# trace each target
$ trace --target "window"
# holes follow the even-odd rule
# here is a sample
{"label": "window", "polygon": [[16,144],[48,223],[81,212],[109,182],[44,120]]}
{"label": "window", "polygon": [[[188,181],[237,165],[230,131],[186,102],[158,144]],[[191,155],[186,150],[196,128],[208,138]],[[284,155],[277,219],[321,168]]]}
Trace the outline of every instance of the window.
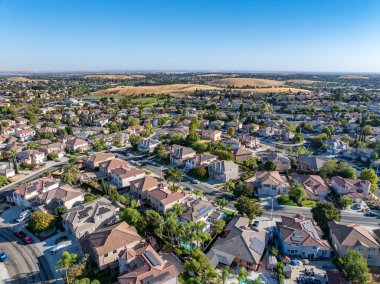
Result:
{"label": "window", "polygon": [[113,254],[117,253],[117,250],[113,250]]}
{"label": "window", "polygon": [[368,251],[376,251],[376,248],[368,248]]}
{"label": "window", "polygon": [[372,255],[368,255],[367,259],[373,259],[373,256]]}
{"label": "window", "polygon": [[107,253],[103,255],[105,256],[103,257],[108,257],[108,253]]}

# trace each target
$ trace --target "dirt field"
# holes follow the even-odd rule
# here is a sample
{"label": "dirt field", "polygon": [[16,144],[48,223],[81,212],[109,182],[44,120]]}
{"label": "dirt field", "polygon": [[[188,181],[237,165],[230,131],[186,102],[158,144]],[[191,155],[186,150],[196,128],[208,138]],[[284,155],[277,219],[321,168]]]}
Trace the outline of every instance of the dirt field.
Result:
{"label": "dirt field", "polygon": [[99,75],[86,75],[82,77],[85,78],[97,78],[102,79],[117,80],[130,79],[141,78],[145,78],[145,76],[143,75],[136,74],[130,75],[126,75],[110,74],[106,75],[108,74],[101,75],[101,74]]}
{"label": "dirt field", "polygon": [[286,82],[298,84],[312,84],[316,82],[319,82],[317,81],[302,79],[296,79],[294,80],[287,80]]}
{"label": "dirt field", "polygon": [[250,91],[254,93],[261,93],[259,94],[268,93],[296,93],[300,92],[309,93],[311,92],[308,90],[301,89],[297,88],[293,88],[289,87],[290,88],[282,87],[276,87],[272,88],[266,88],[248,89],[231,89],[234,90],[246,92],[244,91]]}
{"label": "dirt field", "polygon": [[240,87],[248,86],[257,87],[272,87],[281,86],[285,84],[285,82],[283,81],[279,81],[266,79],[250,78],[224,78],[226,79],[222,79],[214,80],[208,83],[209,85],[221,87],[225,87],[229,86]]}
{"label": "dirt field", "polygon": [[344,76],[340,76],[337,78],[344,79],[369,79],[369,77],[360,75],[342,75]]}
{"label": "dirt field", "polygon": [[97,96],[130,96],[144,94],[169,94],[180,97],[185,95],[192,94],[196,90],[215,90],[220,88],[205,85],[187,84],[173,84],[169,85],[147,86],[141,86],[137,87],[133,86],[121,86],[95,92],[90,95]]}
{"label": "dirt field", "polygon": [[44,79],[34,79],[22,77],[11,77],[7,78],[8,81],[17,82],[48,82],[48,80]]}

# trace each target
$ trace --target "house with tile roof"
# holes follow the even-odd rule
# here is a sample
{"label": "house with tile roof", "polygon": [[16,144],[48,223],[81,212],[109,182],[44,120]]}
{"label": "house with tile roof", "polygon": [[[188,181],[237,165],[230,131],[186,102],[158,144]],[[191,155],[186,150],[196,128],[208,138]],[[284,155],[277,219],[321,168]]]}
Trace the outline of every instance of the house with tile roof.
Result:
{"label": "house with tile roof", "polygon": [[299,168],[299,169],[312,171],[313,172],[319,172],[322,167],[325,163],[326,161],[315,156],[311,156],[303,154],[300,154],[297,159],[297,164]]}
{"label": "house with tile roof", "polygon": [[121,168],[116,168],[111,170],[111,174],[110,179],[111,182],[116,185],[117,188],[124,188],[130,186],[130,183],[136,180],[138,180],[145,177],[145,172],[144,170],[136,169],[132,169],[125,167],[119,167]]}
{"label": "house with tile roof", "polygon": [[310,259],[310,260],[325,258],[330,258],[332,255],[333,249],[327,240],[323,239],[323,233],[321,229],[310,220],[307,219],[303,216],[298,214],[293,217],[288,217],[282,216],[281,222],[276,222],[276,234],[279,240],[280,247],[284,255]]}
{"label": "house with tile roof", "polygon": [[170,153],[170,163],[172,163],[178,166],[179,165],[183,165],[187,160],[195,157],[196,155],[196,151],[195,151],[191,148],[178,145],[174,144],[176,145],[172,145]]}
{"label": "house with tile roof", "polygon": [[87,253],[95,262],[100,270],[103,270],[107,268],[119,268],[119,254],[125,252],[125,250],[136,248],[143,240],[143,239],[138,233],[135,227],[131,226],[123,221],[123,222],[99,229],[91,233],[86,235],[79,241],[80,247],[83,253]]}
{"label": "house with tile roof", "polygon": [[279,171],[283,171],[291,169],[291,162],[289,158],[282,153],[281,153],[272,152],[267,155],[262,156],[262,162],[263,164],[267,162],[268,161],[273,161],[276,165],[276,170]]}
{"label": "house with tile roof", "polygon": [[340,257],[344,257],[346,253],[350,250],[355,250],[361,253],[367,261],[368,265],[376,266],[380,266],[380,236],[376,235],[376,233],[370,229],[362,225],[358,224],[344,224],[339,222],[333,221],[328,222],[329,229],[331,242],[334,248],[337,252]]}
{"label": "house with tile roof", "polygon": [[115,158],[102,162],[99,163],[99,172],[101,176],[110,178],[111,176],[111,171],[118,168],[130,168],[130,164],[128,162],[118,158]]}
{"label": "house with tile roof", "polygon": [[329,187],[322,178],[318,175],[306,175],[293,173],[291,176],[292,180],[301,184],[304,188],[308,199],[313,200],[317,200],[322,201],[326,200],[326,197],[331,191]]}
{"label": "house with tile roof", "polygon": [[94,169],[98,168],[100,163],[105,162],[111,160],[115,158],[115,155],[112,153],[98,153],[96,154],[84,157],[83,160],[84,167],[90,170],[94,170]]}
{"label": "house with tile roof", "polygon": [[94,232],[98,228],[113,224],[118,220],[118,215],[119,209],[112,205],[111,201],[103,197],[93,200],[93,201],[76,206],[68,210],[66,213],[62,215],[62,222],[65,230],[75,235],[78,239],[82,237],[87,234]]}
{"label": "house with tile roof", "polygon": [[162,257],[161,255],[157,253],[151,245],[143,243],[140,243],[136,248],[128,248],[119,254],[119,270],[121,275],[118,278],[117,284],[146,284],[150,283],[165,284],[173,284],[178,283],[178,277],[179,273],[175,265]]}
{"label": "house with tile roof", "polygon": [[268,239],[268,232],[249,225],[249,219],[245,217],[234,216],[225,229],[222,237],[219,237],[213,245],[207,255],[210,260],[212,265],[214,268],[219,264],[230,266],[231,264],[239,265],[251,270],[257,270],[264,252]]}
{"label": "house with tile roof", "polygon": [[290,185],[286,178],[277,171],[262,171],[256,173],[253,177],[247,180],[247,182],[252,182],[256,189],[259,196],[275,196],[284,194],[288,194]]}
{"label": "house with tile roof", "polygon": [[170,209],[176,204],[182,204],[185,200],[187,198],[187,194],[181,191],[173,192],[166,188],[157,188],[155,189],[147,192],[147,199],[149,203],[152,208],[163,213]]}
{"label": "house with tile roof", "polygon": [[130,182],[130,192],[135,195],[138,199],[142,200],[146,200],[147,198],[147,193],[152,190],[159,188],[164,188],[167,186],[164,180],[160,180],[154,177],[149,176],[145,176],[145,177]]}
{"label": "house with tile roof", "polygon": [[370,191],[371,183],[366,180],[355,179],[343,178],[339,176],[335,176],[331,178],[331,187],[335,193],[341,196],[346,196],[350,198],[355,202],[360,203],[362,200],[370,195]]}

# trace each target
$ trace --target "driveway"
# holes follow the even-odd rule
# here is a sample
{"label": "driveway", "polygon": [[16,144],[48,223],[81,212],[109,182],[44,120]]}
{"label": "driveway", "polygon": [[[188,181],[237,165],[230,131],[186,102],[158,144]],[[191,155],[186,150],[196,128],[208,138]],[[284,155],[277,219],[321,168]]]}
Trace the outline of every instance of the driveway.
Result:
{"label": "driveway", "polygon": [[15,220],[24,209],[21,207],[17,206],[13,206],[3,212],[0,217],[0,227],[11,227],[20,225],[15,221]]}

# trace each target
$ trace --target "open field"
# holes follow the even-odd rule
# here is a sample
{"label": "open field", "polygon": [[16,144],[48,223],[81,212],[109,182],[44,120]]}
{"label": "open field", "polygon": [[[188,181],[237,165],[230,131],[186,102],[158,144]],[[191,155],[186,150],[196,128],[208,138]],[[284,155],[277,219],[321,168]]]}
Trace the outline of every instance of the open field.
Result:
{"label": "open field", "polygon": [[143,75],[136,74],[130,75],[112,74],[98,74],[100,75],[94,74],[96,75],[84,75],[83,78],[97,78],[102,79],[117,80],[132,79],[141,78],[145,78],[145,76]]}
{"label": "open field", "polygon": [[224,87],[230,86],[239,87],[251,86],[254,87],[272,87],[281,86],[285,84],[285,82],[283,81],[271,80],[267,79],[249,78],[224,78],[226,79],[222,79],[214,80],[208,83],[209,84],[213,86]]}
{"label": "open field", "polygon": [[306,93],[310,93],[311,91],[303,89],[288,87],[275,87],[271,88],[259,88],[253,89],[255,88],[241,89],[233,89],[231,90],[246,92],[251,92],[260,94],[269,93],[296,93],[301,92]]}
{"label": "open field", "polygon": [[48,82],[48,80],[44,79],[34,79],[23,77],[8,77],[7,79],[8,81],[17,82]]}
{"label": "open field", "polygon": [[215,90],[220,88],[205,85],[189,84],[171,84],[169,85],[145,86],[137,86],[139,87],[131,86],[120,86],[103,90],[98,91],[91,94],[93,96],[131,96],[145,94],[169,94],[180,97],[185,95],[192,94],[196,90]]}
{"label": "open field", "polygon": [[344,76],[340,76],[337,78],[344,79],[369,79],[369,77],[361,75],[342,75]]}
{"label": "open field", "polygon": [[317,82],[321,82],[319,81],[310,80],[302,79],[295,79],[293,80],[287,80],[286,82],[290,83],[301,84],[312,84]]}

